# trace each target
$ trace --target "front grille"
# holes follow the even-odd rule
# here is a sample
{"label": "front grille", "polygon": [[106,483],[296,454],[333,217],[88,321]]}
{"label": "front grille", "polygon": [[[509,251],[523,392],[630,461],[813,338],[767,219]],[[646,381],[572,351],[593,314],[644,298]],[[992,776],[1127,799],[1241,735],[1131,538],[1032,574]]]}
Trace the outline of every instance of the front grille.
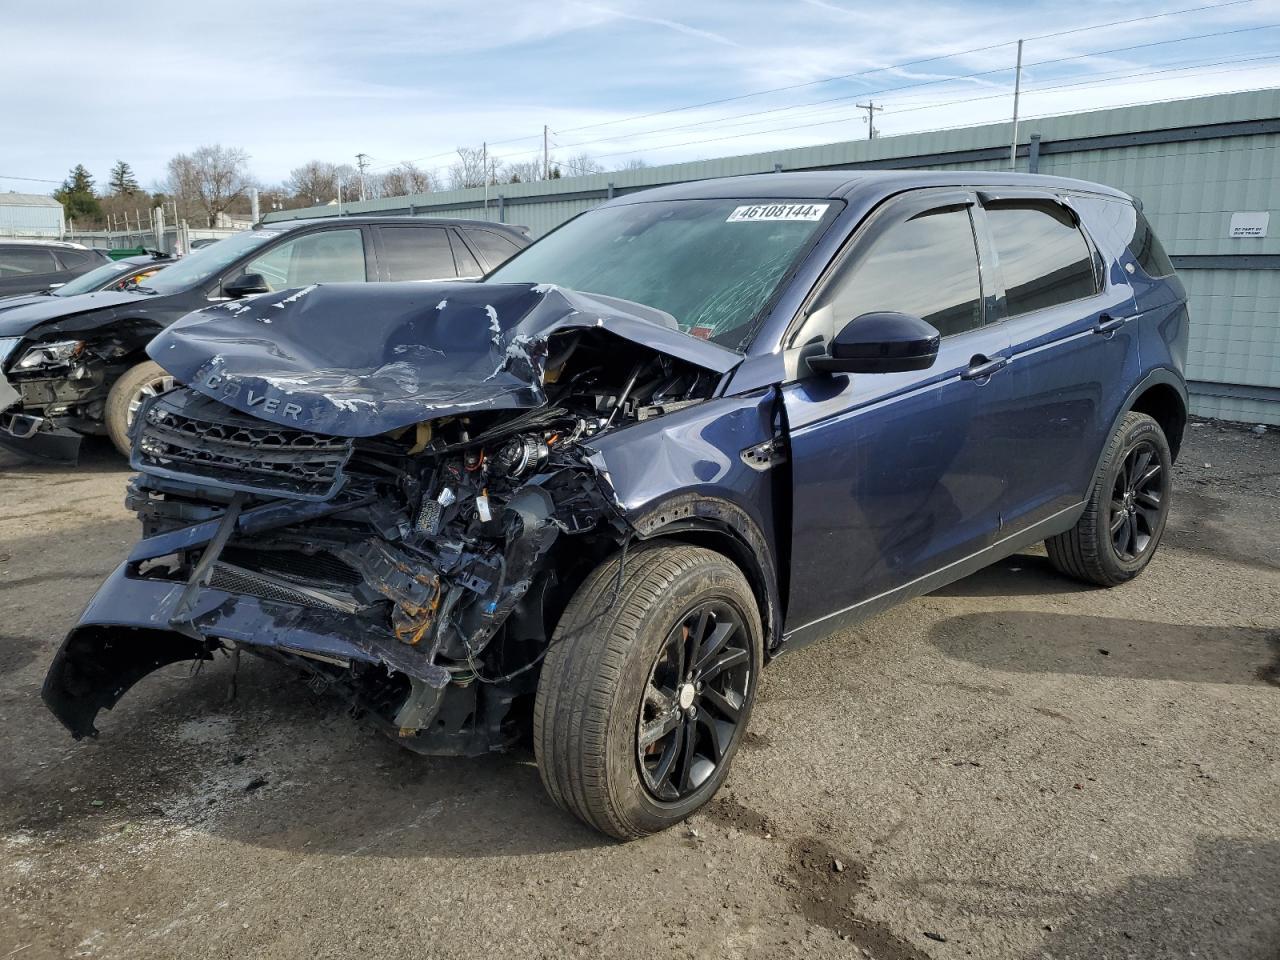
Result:
{"label": "front grille", "polygon": [[352,453],[352,440],[274,425],[239,412],[187,389],[179,389],[153,399],[138,412],[139,423],[135,424],[132,463],[135,469],[181,479],[216,482],[220,486],[247,492],[322,501],[336,493],[342,482],[342,469]]}
{"label": "front grille", "polygon": [[351,613],[359,606],[353,599],[292,585],[262,574],[218,561],[213,568],[209,585],[213,589],[319,610],[336,610]]}

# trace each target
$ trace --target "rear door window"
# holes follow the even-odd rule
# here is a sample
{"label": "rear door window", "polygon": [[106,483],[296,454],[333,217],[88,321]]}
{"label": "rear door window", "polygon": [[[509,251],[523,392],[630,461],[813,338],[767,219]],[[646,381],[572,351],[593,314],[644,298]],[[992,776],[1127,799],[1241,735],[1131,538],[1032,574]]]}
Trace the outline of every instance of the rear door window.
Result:
{"label": "rear door window", "polygon": [[0,276],[16,277],[58,272],[59,267],[52,253],[46,249],[11,246],[0,244]]}
{"label": "rear door window", "polygon": [[381,240],[381,259],[387,279],[393,281],[431,280],[452,278],[457,275],[447,230],[441,227],[395,226],[379,226],[378,230]]}
{"label": "rear door window", "polygon": [[495,268],[519,251],[520,247],[513,241],[495,232],[481,229],[470,229],[466,231],[472,243],[487,262],[490,269]]}
{"label": "rear door window", "polygon": [[102,263],[101,258],[95,252],[84,250],[59,249],[56,255],[65,270],[80,270],[92,263]]}
{"label": "rear door window", "polygon": [[977,328],[982,325],[982,301],[975,236],[969,210],[952,208],[920,214],[888,228],[851,266],[819,303],[832,305],[837,328],[859,316],[873,312],[900,312],[922,318],[946,337]]}
{"label": "rear door window", "polygon": [[1015,316],[1092,296],[1098,291],[1092,252],[1082,233],[1067,210],[1053,202],[989,205],[986,212],[991,238],[1003,277],[1008,316]]}

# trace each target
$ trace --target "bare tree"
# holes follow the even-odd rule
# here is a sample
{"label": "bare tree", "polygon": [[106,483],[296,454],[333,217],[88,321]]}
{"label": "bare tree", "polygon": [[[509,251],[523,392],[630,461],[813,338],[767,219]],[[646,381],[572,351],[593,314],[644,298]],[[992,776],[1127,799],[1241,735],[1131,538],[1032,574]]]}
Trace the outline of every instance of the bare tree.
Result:
{"label": "bare tree", "polygon": [[403,162],[382,174],[381,177],[374,177],[370,183],[375,192],[384,197],[401,196],[438,191],[441,187],[440,179],[433,171],[422,169],[409,162]]}
{"label": "bare tree", "polygon": [[604,171],[604,166],[598,161],[587,153],[581,153],[567,159],[560,164],[567,175],[574,176],[599,173]]}
{"label": "bare tree", "polygon": [[180,208],[198,208],[210,227],[215,226],[220,215],[234,203],[244,197],[253,182],[248,170],[248,155],[243,149],[204,144],[189,154],[178,154],[168,162],[168,192],[181,199]]}
{"label": "bare tree", "polygon": [[642,156],[628,160],[617,169],[623,171],[633,171],[647,168],[651,165]]}
{"label": "bare tree", "polygon": [[528,160],[507,164],[504,170],[504,180],[511,183],[540,181],[544,178],[543,162],[539,160]]}
{"label": "bare tree", "polygon": [[337,177],[335,164],[318,160],[311,160],[299,167],[292,169],[283,186],[291,194],[308,205],[326,202],[336,196]]}
{"label": "bare tree", "polygon": [[[482,148],[458,147],[457,151],[459,159],[449,169],[449,185],[451,189],[462,189],[482,186],[486,183],[485,152]],[[498,183],[502,163],[491,155],[487,159],[488,169],[488,183],[494,184]]]}

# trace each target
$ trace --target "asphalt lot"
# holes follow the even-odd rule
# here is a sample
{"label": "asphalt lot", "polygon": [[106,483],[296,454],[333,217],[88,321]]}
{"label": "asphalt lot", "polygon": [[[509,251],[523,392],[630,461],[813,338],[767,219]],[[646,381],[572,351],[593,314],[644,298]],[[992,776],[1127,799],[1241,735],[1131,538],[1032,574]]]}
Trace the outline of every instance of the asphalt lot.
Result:
{"label": "asphalt lot", "polygon": [[38,688],[59,639],[137,533],[122,503],[126,466],[103,444],[91,445],[79,470],[0,462],[0,958],[690,957],[1071,958],[1280,958],[1280,439],[1202,423],[1188,430],[1168,536],[1150,570],[1131,585],[1105,592],[1057,578],[1041,553],[1020,556],[778,661],[767,670],[751,733],[720,798],[683,828],[625,846],[600,837],[558,811],[543,794],[530,753],[473,761],[424,759],[400,750],[277,666],[245,658],[235,701],[227,702],[229,663],[157,673],[100,720],[100,740],[75,744],[41,706]]}

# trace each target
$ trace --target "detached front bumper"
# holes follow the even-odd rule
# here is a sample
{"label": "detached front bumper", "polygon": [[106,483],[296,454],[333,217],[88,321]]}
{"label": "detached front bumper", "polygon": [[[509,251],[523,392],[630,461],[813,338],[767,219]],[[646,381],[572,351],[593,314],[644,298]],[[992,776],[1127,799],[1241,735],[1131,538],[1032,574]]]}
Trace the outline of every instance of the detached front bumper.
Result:
{"label": "detached front bumper", "polygon": [[45,679],[42,696],[47,706],[77,739],[98,734],[94,721],[100,710],[111,709],[136,682],[157,669],[184,660],[208,660],[229,641],[255,652],[285,654],[342,667],[358,662],[377,664],[419,680],[431,674],[430,660],[422,652],[401,642],[366,619],[331,609],[317,609],[204,587],[184,606],[185,583],[140,577],[130,571],[137,566],[127,561],[115,570],[92,599],[80,619],[64,641]]}

